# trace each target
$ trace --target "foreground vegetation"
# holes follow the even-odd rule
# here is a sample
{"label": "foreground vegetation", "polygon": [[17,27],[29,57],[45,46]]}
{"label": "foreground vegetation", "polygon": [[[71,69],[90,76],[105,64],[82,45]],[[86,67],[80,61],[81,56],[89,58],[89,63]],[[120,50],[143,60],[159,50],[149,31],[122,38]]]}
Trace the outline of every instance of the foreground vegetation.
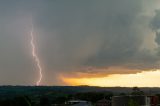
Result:
{"label": "foreground vegetation", "polygon": [[113,88],[108,88],[92,87],[86,86],[68,87],[56,86],[52,87],[40,86],[41,87],[29,86],[1,86],[0,89],[0,106],[50,106],[54,104],[64,105],[64,104],[66,101],[74,99],[90,101],[93,105],[94,104],[99,100],[106,98],[107,100],[111,100],[111,97],[114,95],[125,95],[129,94],[134,95],[141,95],[149,93],[152,94],[157,94],[159,97],[160,95],[160,89],[158,88],[141,88],[142,90],[136,87],[135,88],[123,88],[119,87]]}

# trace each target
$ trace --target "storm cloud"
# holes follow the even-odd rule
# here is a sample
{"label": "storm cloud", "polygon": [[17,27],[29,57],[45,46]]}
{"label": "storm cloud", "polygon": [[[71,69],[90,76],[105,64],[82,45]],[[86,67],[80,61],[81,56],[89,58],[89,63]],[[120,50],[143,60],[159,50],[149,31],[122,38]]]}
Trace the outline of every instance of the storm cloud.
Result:
{"label": "storm cloud", "polygon": [[[29,43],[30,38],[29,37],[31,23],[31,19],[34,25],[34,32],[36,40],[37,51],[43,65],[44,75],[43,84],[57,84],[61,83],[56,76],[58,75],[70,73],[74,72],[78,72],[90,74],[101,73],[101,68],[103,68],[103,73],[108,74],[106,73],[112,74],[112,72],[107,70],[112,67],[118,67],[125,68],[128,72],[122,70],[115,73],[135,73],[135,70],[143,71],[148,70],[158,69],[160,57],[159,55],[160,33],[159,31],[160,27],[160,11],[156,7],[158,0],[153,1],[147,0],[45,0],[29,0],[11,1],[7,0],[4,2],[0,1],[0,52],[1,50],[0,59],[0,84],[34,84],[37,77],[36,67],[35,66],[31,56],[31,52]],[[15,78],[18,81],[12,82]],[[150,6],[146,5],[150,4]]]}

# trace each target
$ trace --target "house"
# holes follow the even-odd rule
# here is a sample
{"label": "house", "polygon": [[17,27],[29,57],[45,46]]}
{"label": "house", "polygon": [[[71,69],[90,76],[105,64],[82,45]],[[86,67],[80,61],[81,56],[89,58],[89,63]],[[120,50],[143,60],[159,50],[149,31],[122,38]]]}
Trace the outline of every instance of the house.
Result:
{"label": "house", "polygon": [[109,100],[104,99],[97,101],[97,102],[95,106],[111,106],[111,101]]}
{"label": "house", "polygon": [[81,100],[71,100],[65,103],[69,106],[92,106],[90,102]]}
{"label": "house", "polygon": [[116,96],[112,97],[112,106],[128,106],[132,105],[135,106],[150,106],[150,98],[148,96],[142,95],[129,95],[127,96]]}

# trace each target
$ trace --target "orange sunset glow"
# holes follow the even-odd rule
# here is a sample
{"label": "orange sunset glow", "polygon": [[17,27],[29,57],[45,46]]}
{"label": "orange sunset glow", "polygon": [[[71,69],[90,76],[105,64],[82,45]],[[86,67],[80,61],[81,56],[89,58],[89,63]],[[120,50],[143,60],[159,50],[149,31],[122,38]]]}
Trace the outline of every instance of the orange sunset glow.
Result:
{"label": "orange sunset glow", "polygon": [[105,86],[105,87],[118,86],[130,87],[134,86],[145,87],[160,87],[160,0],[80,0],[77,1],[73,0],[61,0],[63,1],[55,0],[19,0],[22,2],[1,0],[0,5],[2,11],[0,11],[0,55],[0,85],[29,85],[33,86],[38,85],[57,86],[61,85],[65,86],[76,85]]}
{"label": "orange sunset glow", "polygon": [[68,84],[69,85],[86,85],[93,86],[110,87],[115,86],[132,87],[136,86],[143,87],[155,87],[159,86],[160,88],[160,76],[159,78],[160,74],[160,70],[155,70],[157,71],[144,71],[140,73],[132,74],[112,74],[106,77],[84,78],[62,78],[64,82]]}

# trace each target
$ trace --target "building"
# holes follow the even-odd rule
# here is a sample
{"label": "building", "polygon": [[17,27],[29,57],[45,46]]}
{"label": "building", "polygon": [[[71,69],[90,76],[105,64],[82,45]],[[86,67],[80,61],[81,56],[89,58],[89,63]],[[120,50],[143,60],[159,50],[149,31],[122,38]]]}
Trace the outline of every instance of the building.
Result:
{"label": "building", "polygon": [[97,101],[97,102],[95,106],[111,106],[111,101],[109,100],[104,99]]}
{"label": "building", "polygon": [[139,95],[135,96],[130,95],[128,96],[116,96],[112,97],[112,106],[131,106],[129,105],[134,106],[151,106],[150,103],[150,97],[144,96],[137,96]]}
{"label": "building", "polygon": [[70,106],[92,106],[90,102],[81,100],[71,100],[65,103],[67,104],[65,105]]}
{"label": "building", "polygon": [[157,106],[159,102],[159,100],[158,96],[148,96],[150,99],[150,106]]}

